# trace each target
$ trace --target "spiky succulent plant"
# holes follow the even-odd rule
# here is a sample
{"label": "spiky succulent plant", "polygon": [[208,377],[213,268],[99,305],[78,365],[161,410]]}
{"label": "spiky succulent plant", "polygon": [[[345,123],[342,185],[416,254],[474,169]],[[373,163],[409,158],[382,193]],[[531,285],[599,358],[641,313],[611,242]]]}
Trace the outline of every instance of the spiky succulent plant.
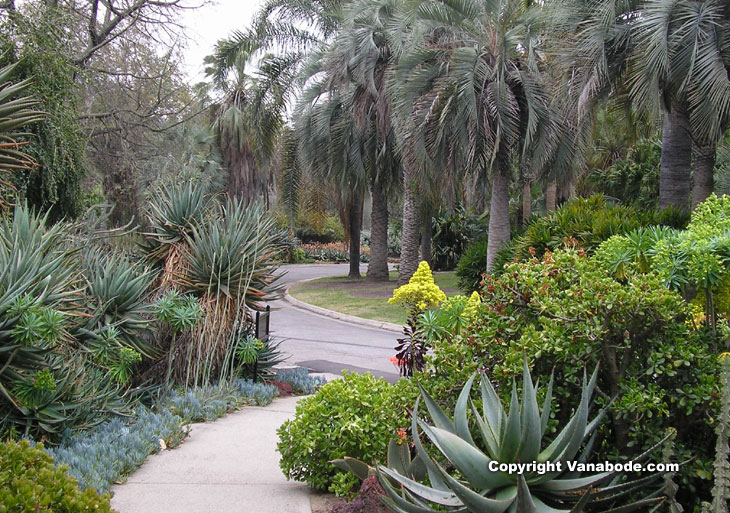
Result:
{"label": "spiky succulent plant", "polygon": [[204,187],[197,186],[192,180],[179,184],[163,186],[155,192],[153,200],[149,204],[148,220],[149,228],[144,235],[146,240],[145,249],[150,258],[154,261],[165,261],[169,258],[171,250],[181,244],[186,244],[186,236],[192,233],[193,228],[201,224],[210,212],[211,203],[210,198],[206,196]]}
{"label": "spiky succulent plant", "polygon": [[[498,395],[486,377],[481,380],[482,413],[469,400],[475,375],[466,384],[458,399],[453,422],[424,389],[420,392],[435,425],[429,425],[419,418],[419,399],[413,411],[412,422],[413,439],[417,454],[426,466],[430,485],[420,483],[397,470],[383,466],[378,467],[380,481],[388,496],[384,499],[391,510],[397,513],[423,513],[440,511],[492,513],[533,513],[582,512],[589,504],[598,511],[626,512],[656,504],[663,500],[658,491],[635,501],[633,494],[662,476],[657,473],[626,481],[622,472],[606,472],[585,476],[568,470],[566,463],[570,461],[587,462],[598,426],[605,413],[605,408],[589,421],[592,394],[596,384],[597,372],[588,380],[584,378],[581,401],[572,418],[550,443],[544,443],[551,407],[552,378],[548,386],[542,411],[538,405],[536,390],[525,361],[523,373],[522,401],[518,400],[516,385],[512,389],[509,412],[505,412]],[[544,472],[536,470],[519,473],[511,473],[489,468],[492,461],[502,463],[560,463],[562,468]],[[418,427],[458,472],[456,477],[428,455],[420,439]],[[470,408],[478,430],[477,437],[472,436],[467,412]],[[657,445],[632,461],[639,464]],[[475,438],[482,441],[484,450],[476,445]]]}

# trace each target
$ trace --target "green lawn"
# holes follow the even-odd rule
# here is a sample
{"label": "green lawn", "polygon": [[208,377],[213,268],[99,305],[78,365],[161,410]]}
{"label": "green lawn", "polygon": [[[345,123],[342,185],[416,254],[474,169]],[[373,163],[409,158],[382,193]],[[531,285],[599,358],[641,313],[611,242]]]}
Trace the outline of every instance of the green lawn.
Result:
{"label": "green lawn", "polygon": [[[390,272],[390,282],[372,283],[362,280],[351,280],[346,277],[323,278],[294,285],[289,290],[290,294],[297,299],[313,305],[350,315],[398,324],[404,324],[406,319],[406,313],[403,307],[388,304],[387,299],[391,297],[396,284],[397,272]],[[437,285],[449,296],[461,293],[458,289],[457,278],[454,272],[435,272],[434,278]]]}

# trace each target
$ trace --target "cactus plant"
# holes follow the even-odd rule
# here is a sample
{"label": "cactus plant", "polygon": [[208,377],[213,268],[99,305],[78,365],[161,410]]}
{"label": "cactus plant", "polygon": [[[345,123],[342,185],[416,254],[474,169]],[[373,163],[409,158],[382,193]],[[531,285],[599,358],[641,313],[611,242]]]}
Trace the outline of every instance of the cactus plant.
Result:
{"label": "cactus plant", "polygon": [[[622,480],[621,472],[610,471],[584,476],[568,468],[567,462],[586,462],[596,437],[596,430],[606,412],[605,408],[589,421],[591,398],[596,384],[597,372],[588,380],[584,377],[581,401],[571,420],[544,449],[543,442],[550,417],[552,378],[548,386],[542,411],[538,405],[537,394],[525,359],[523,371],[522,401],[518,400],[516,385],[512,389],[509,412],[505,412],[498,395],[487,378],[481,380],[482,414],[469,399],[475,376],[469,378],[457,401],[453,422],[422,387],[421,396],[435,425],[431,426],[419,418],[419,398],[412,414],[413,439],[417,453],[427,469],[430,486],[422,484],[399,471],[382,465],[378,467],[379,479],[388,496],[383,499],[393,512],[400,513],[447,511],[500,513],[507,512],[556,513],[560,511],[582,512],[589,503],[603,511],[626,512],[662,503],[661,490],[634,501],[633,493],[662,477],[657,472],[629,481]],[[458,477],[454,477],[428,455],[420,439],[418,427],[458,472]],[[517,464],[545,464],[541,469],[536,467],[511,474],[494,468],[493,462]],[[471,435],[467,412],[469,404],[478,428],[478,436]],[[630,462],[635,465],[646,459],[653,450],[664,442],[667,438]],[[475,438],[484,441],[485,452],[475,444]]]}

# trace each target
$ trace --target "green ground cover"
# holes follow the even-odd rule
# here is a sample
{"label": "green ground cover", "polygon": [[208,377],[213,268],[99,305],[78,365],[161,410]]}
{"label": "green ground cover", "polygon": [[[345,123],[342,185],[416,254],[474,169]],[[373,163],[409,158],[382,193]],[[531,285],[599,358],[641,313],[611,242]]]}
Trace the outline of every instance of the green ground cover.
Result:
{"label": "green ground cover", "polygon": [[[388,304],[387,299],[391,297],[396,286],[397,272],[391,272],[389,282],[374,283],[363,280],[353,280],[343,277],[324,278],[296,284],[289,289],[290,294],[297,299],[316,306],[363,318],[400,324],[404,324],[406,320],[406,312],[401,306]],[[436,284],[449,296],[461,293],[458,287],[457,278],[454,272],[438,272],[434,274]]]}

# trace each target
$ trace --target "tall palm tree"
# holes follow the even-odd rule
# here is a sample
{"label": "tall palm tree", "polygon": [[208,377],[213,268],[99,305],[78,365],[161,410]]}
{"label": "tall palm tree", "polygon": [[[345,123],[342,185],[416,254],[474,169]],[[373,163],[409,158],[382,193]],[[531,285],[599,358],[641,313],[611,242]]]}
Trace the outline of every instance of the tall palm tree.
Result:
{"label": "tall palm tree", "polygon": [[362,138],[364,154],[362,160],[366,168],[372,200],[371,229],[371,254],[366,279],[373,281],[385,281],[389,280],[388,261],[388,196],[396,188],[400,170],[400,163],[395,152],[395,133],[391,118],[391,108],[386,79],[394,60],[390,47],[388,25],[397,7],[397,0],[354,0],[343,9],[342,22],[325,58],[331,87],[352,89],[350,107]]}
{"label": "tall palm tree", "polygon": [[486,174],[491,178],[491,192],[487,268],[491,270],[498,248],[510,238],[509,205],[509,187],[516,164],[540,168],[548,163],[556,143],[559,124],[543,80],[538,49],[540,32],[536,12],[519,0],[497,0],[491,3],[472,0],[435,0],[420,5],[418,22],[424,34],[399,61],[397,79],[403,86],[399,103],[400,111],[407,113],[409,127],[417,130],[410,138],[406,169],[416,167],[425,161],[444,169],[463,166],[470,172]]}
{"label": "tall palm tree", "polygon": [[[362,278],[359,271],[360,259],[361,217],[363,196],[368,184],[369,179],[365,161],[365,138],[356,121],[352,109],[353,103],[352,88],[342,90],[330,88],[331,84],[325,77],[311,83],[305,90],[297,106],[295,114],[295,136],[298,142],[298,164],[323,184],[333,184],[345,208],[346,231],[349,235],[349,278],[356,279]],[[321,58],[312,58],[321,63]]]}
{"label": "tall palm tree", "polygon": [[703,201],[712,191],[716,144],[726,129],[730,118],[730,81],[727,76],[730,63],[730,9],[726,2],[687,0],[650,0],[643,5],[642,15],[637,23],[637,51],[634,57],[635,73],[632,90],[639,103],[652,110],[664,109],[665,115],[662,155],[662,167],[669,166],[668,173],[660,181],[660,206],[687,204],[689,192],[689,155],[695,157],[692,184],[692,207]]}

